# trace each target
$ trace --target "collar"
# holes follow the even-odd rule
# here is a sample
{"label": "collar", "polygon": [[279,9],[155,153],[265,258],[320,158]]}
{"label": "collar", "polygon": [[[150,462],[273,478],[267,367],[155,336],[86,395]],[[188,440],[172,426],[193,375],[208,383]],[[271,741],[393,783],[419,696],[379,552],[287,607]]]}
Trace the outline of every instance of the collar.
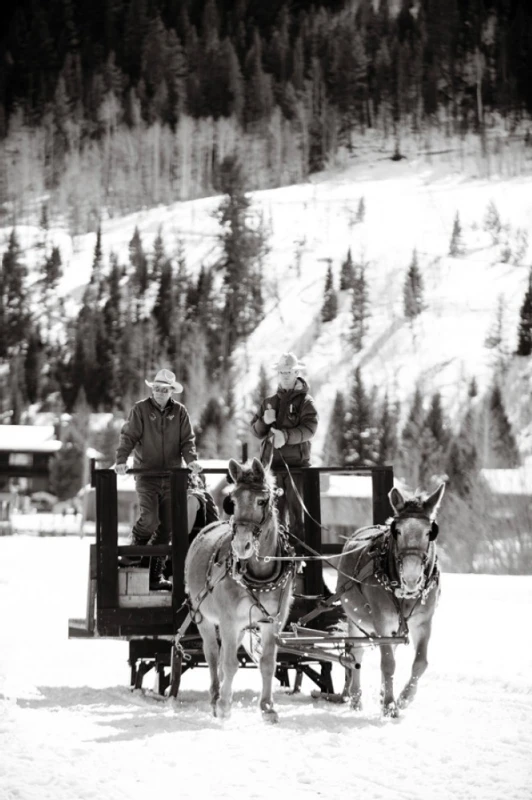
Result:
{"label": "collar", "polygon": [[282,388],[280,384],[278,386],[278,390],[277,390],[280,395],[287,395],[293,393],[305,391],[307,387],[304,381],[301,377],[298,377],[295,382],[294,386],[290,389],[286,389]]}
{"label": "collar", "polygon": [[172,397],[170,397],[164,407],[162,408],[154,401],[153,397],[149,396],[148,401],[150,402],[151,406],[158,410],[161,414],[165,412],[168,408],[170,408],[174,405],[174,401]]}

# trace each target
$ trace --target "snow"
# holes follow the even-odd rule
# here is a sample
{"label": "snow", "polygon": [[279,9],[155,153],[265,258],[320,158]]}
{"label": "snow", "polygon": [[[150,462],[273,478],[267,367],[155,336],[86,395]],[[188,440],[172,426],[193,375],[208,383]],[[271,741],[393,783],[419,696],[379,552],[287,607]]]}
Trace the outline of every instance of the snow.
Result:
{"label": "snow", "polygon": [[[128,690],[127,642],[108,640],[67,640],[67,618],[84,616],[90,537],[37,538],[20,535],[0,538],[0,795],[1,800],[144,800],[155,795],[184,798],[282,798],[343,800],[352,795],[371,800],[530,800],[532,781],[532,652],[529,621],[532,611],[532,576],[443,575],[442,601],[436,612],[428,668],[413,704],[396,720],[383,720],[380,715],[378,653],[369,650],[363,665],[364,711],[355,713],[347,707],[313,699],[309,693],[315,687],[304,678],[301,695],[291,696],[276,683],[275,699],[281,717],[279,726],[264,725],[256,708],[260,679],[256,669],[240,670],[236,679],[233,717],[225,724],[210,717],[207,672],[201,668],[185,673],[177,700],[159,699],[149,691],[150,675],[145,678],[145,692]],[[398,688],[405,677],[412,653],[402,646],[398,650]],[[342,671],[334,669],[335,687],[342,688]]]}

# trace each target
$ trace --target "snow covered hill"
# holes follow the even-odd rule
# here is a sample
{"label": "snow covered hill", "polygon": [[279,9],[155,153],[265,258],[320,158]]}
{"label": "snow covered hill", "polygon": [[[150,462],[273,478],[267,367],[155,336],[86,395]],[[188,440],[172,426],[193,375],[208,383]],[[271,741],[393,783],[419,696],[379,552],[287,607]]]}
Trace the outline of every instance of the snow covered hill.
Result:
{"label": "snow covered hill", "polygon": [[[460,173],[447,174],[412,161],[385,161],[325,173],[305,184],[253,193],[253,207],[261,212],[272,233],[264,273],[268,299],[266,316],[246,344],[235,353],[236,396],[241,420],[249,419],[251,393],[256,387],[261,364],[269,367],[281,351],[294,350],[308,364],[307,375],[322,418],[314,450],[319,459],[336,391],[346,391],[355,366],[361,365],[364,382],[402,404],[403,412],[418,381],[428,396],[438,389],[450,418],[458,424],[470,380],[474,377],[481,391],[489,385],[493,368],[493,351],[485,347],[486,336],[496,323],[497,307],[502,304],[503,347],[510,353],[515,350],[520,306],[527,286],[532,254],[532,177],[468,179]],[[148,210],[102,223],[103,250],[107,259],[112,251],[125,263],[128,256],[128,245],[136,225],[147,250],[161,228],[167,252],[176,254],[179,239],[184,243],[187,267],[192,272],[215,261],[217,224],[212,214],[220,199],[215,197]],[[338,288],[338,272],[349,247],[354,259],[366,260],[371,312],[364,349],[355,356],[345,340],[351,318],[348,297],[340,297],[338,317],[325,325],[319,320],[328,263],[332,263]],[[65,273],[59,289],[72,313],[90,276],[96,234],[78,237],[74,242],[65,230],[50,230],[49,239],[61,248]],[[519,359],[505,388],[505,405],[524,455],[532,451],[532,416],[524,399],[530,397],[531,371],[527,359]],[[412,324],[403,316],[403,284],[415,247],[423,278],[426,309]],[[448,255],[454,217],[458,212],[462,229],[464,254],[454,259]],[[483,226],[488,204],[494,203],[503,224],[497,241]],[[24,248],[30,248],[28,259],[43,231],[28,227],[18,230]],[[363,197],[366,211],[363,222],[355,222],[357,207]],[[0,230],[0,242],[6,240],[9,230]]]}

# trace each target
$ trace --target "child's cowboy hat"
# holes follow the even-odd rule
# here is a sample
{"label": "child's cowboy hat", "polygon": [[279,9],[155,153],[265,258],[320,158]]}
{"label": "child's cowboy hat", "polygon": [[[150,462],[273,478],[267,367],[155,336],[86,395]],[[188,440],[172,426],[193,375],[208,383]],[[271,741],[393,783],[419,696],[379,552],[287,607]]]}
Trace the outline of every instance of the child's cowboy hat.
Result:
{"label": "child's cowboy hat", "polygon": [[175,393],[180,393],[183,391],[183,387],[180,383],[176,381],[175,375],[171,370],[163,369],[158,371],[153,382],[145,380],[146,385],[152,388],[154,384],[165,384],[170,386]]}
{"label": "child's cowboy hat", "polygon": [[302,362],[301,363],[293,353],[289,352],[287,353],[283,353],[275,364],[271,365],[278,371],[303,369],[307,366]]}

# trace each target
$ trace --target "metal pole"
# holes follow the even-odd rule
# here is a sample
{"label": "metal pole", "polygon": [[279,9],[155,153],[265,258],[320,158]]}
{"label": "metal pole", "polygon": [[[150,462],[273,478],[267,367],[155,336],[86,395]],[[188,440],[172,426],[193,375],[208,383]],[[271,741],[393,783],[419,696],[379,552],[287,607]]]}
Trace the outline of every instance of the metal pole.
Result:
{"label": "metal pole", "polygon": [[118,604],[118,536],[117,503],[117,484],[116,475],[113,470],[99,470],[95,473],[96,497],[96,527],[98,592],[97,605],[98,610],[116,608]]}
{"label": "metal pole", "polygon": [[393,514],[393,510],[388,499],[388,495],[393,486],[393,466],[383,468],[371,471],[372,482],[373,524],[384,524],[387,518]]}
{"label": "metal pole", "polygon": [[[304,521],[305,541],[308,546],[321,553],[322,549],[321,534],[320,478],[319,470],[310,467],[301,469],[303,480],[303,501],[309,513],[304,515]],[[322,561],[312,561],[306,564],[304,576],[305,593],[311,595],[321,594],[323,589]]]}

